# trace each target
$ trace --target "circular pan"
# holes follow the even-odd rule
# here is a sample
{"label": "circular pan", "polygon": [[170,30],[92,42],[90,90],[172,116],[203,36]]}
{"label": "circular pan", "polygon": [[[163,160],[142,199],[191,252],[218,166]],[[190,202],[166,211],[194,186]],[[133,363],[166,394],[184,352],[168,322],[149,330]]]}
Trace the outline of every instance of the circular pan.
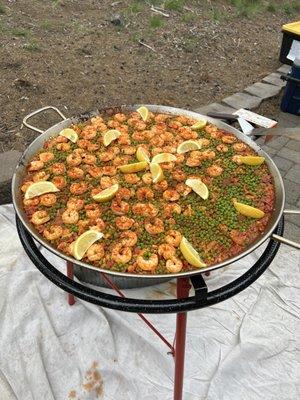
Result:
{"label": "circular pan", "polygon": [[[281,244],[271,239],[263,253],[253,266],[241,276],[232,282],[207,294],[207,298],[193,296],[182,299],[166,300],[145,300],[133,298],[124,298],[99,291],[90,288],[69,278],[52,266],[45,257],[41,254],[34,241],[17,216],[16,219],[18,233],[22,244],[27,254],[36,267],[52,282],[62,289],[85,301],[101,306],[122,311],[138,313],[174,313],[190,311],[210,306],[225,300],[237,294],[251,285],[254,281],[258,279],[271,263],[276,255]],[[284,229],[284,221],[282,218],[273,232],[282,236]]]}

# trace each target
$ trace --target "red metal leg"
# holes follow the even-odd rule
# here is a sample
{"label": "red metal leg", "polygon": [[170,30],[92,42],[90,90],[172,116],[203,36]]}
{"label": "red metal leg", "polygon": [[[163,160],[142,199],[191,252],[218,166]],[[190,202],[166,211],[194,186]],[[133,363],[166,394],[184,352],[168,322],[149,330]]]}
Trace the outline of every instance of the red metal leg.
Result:
{"label": "red metal leg", "polygon": [[[73,270],[73,263],[68,261],[67,262],[67,276],[71,279],[73,279],[74,275]],[[68,304],[71,306],[75,304],[75,298],[73,294],[68,293]]]}
{"label": "red metal leg", "polygon": [[[175,355],[175,366],[174,389],[174,400],[182,400],[183,385],[184,371],[185,347],[186,337],[186,333],[187,313],[186,312],[182,313],[178,313],[176,318]],[[177,298],[181,298],[188,297],[190,288],[189,280],[185,278],[178,278],[177,283]]]}

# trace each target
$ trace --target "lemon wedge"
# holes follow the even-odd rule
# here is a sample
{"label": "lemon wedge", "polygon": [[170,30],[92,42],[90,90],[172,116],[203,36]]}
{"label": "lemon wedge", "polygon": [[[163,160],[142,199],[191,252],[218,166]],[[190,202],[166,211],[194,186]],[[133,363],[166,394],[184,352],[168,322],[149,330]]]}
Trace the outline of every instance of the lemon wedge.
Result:
{"label": "lemon wedge", "polygon": [[196,178],[192,179],[190,178],[186,180],[185,184],[191,188],[192,188],[193,191],[199,195],[202,199],[207,200],[207,199],[209,195],[209,191],[206,185],[202,182],[200,178]]}
{"label": "lemon wedge", "polygon": [[201,149],[202,145],[201,140],[197,141],[193,140],[189,140],[182,142],[177,148],[177,153],[182,154],[190,151],[197,150]]}
{"label": "lemon wedge", "polygon": [[117,184],[115,184],[109,187],[110,188],[105,189],[93,196],[92,197],[95,201],[100,202],[106,202],[112,199],[118,191],[119,189],[119,185]]}
{"label": "lemon wedge", "polygon": [[185,237],[182,237],[180,244],[180,249],[183,256],[186,260],[190,264],[195,267],[200,268],[205,267],[206,265],[201,259],[198,253],[188,241]]}
{"label": "lemon wedge", "polygon": [[60,190],[51,182],[45,181],[40,181],[30,185],[27,189],[25,193],[25,199],[30,199],[41,195],[46,193],[57,192]]}
{"label": "lemon wedge", "polygon": [[153,157],[151,162],[154,163],[158,164],[160,163],[171,162],[176,161],[176,156],[170,153],[161,153],[159,154],[158,154]]}
{"label": "lemon wedge", "polygon": [[141,171],[146,169],[148,165],[149,164],[145,161],[141,161],[141,162],[129,164],[123,165],[118,167],[121,172],[126,173],[133,173]]}
{"label": "lemon wedge", "polygon": [[78,237],[74,243],[73,248],[73,253],[74,257],[78,260],[81,260],[90,246],[103,237],[103,233],[93,230],[88,230]]}
{"label": "lemon wedge", "polygon": [[236,210],[241,214],[248,217],[259,219],[263,217],[264,217],[265,213],[261,210],[257,208],[241,203],[240,203],[235,200],[233,200],[233,204]]}
{"label": "lemon wedge", "polygon": [[152,175],[152,177],[153,183],[157,183],[161,182],[164,178],[163,170],[162,169],[159,164],[151,162],[150,165],[150,171]]}
{"label": "lemon wedge", "polygon": [[150,159],[146,151],[143,147],[138,147],[136,154],[136,157],[140,162],[145,161],[148,163],[150,163]]}
{"label": "lemon wedge", "polygon": [[141,107],[137,109],[137,111],[140,115],[142,118],[144,122],[148,119],[149,111],[145,106],[141,106]]}
{"label": "lemon wedge", "polygon": [[65,128],[67,129],[63,129],[59,134],[59,136],[61,136],[65,137],[71,141],[71,142],[76,143],[78,139],[78,135],[75,130],[74,130],[70,128]]}
{"label": "lemon wedge", "polygon": [[121,134],[121,132],[117,130],[111,129],[113,130],[108,130],[108,131],[104,133],[103,138],[103,142],[106,147],[113,141],[117,139]]}
{"label": "lemon wedge", "polygon": [[206,120],[201,120],[197,121],[193,126],[192,124],[191,129],[196,130],[200,130],[204,128],[206,126],[207,122]]}
{"label": "lemon wedge", "polygon": [[265,158],[264,157],[256,156],[239,156],[240,161],[244,164],[254,166],[261,165],[265,160]]}

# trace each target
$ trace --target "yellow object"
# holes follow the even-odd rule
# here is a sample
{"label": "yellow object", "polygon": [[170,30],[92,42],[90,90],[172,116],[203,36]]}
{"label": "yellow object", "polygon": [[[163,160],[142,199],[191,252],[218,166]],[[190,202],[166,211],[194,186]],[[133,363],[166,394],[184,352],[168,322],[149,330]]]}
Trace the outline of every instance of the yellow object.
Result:
{"label": "yellow object", "polygon": [[148,119],[149,111],[145,106],[141,106],[141,107],[137,109],[137,111],[140,115],[142,118],[144,122]]}
{"label": "yellow object", "polygon": [[185,237],[182,237],[182,239],[180,243],[180,249],[183,256],[192,266],[199,268],[206,267],[206,265],[201,259],[198,253],[188,241]]}
{"label": "yellow object", "polygon": [[117,139],[121,134],[121,132],[117,130],[111,129],[113,130],[108,130],[108,131],[104,133],[103,138],[103,142],[106,147],[113,141]]}
{"label": "yellow object", "polygon": [[197,141],[193,140],[189,140],[182,142],[177,148],[177,153],[182,154],[191,151],[196,150],[200,150],[202,146],[201,140]]}
{"label": "yellow object", "polygon": [[161,153],[159,154],[158,154],[153,157],[151,162],[154,163],[158,164],[160,163],[171,162],[176,161],[176,156],[170,153]]}
{"label": "yellow object", "polygon": [[141,161],[141,162],[129,164],[123,165],[118,167],[121,172],[126,173],[133,173],[141,171],[146,169],[148,165],[149,164],[145,161]]}
{"label": "yellow object", "polygon": [[201,120],[197,121],[193,126],[192,124],[191,129],[196,130],[200,130],[204,128],[206,126],[207,122],[206,120]]}
{"label": "yellow object", "polygon": [[136,157],[140,162],[145,161],[148,163],[150,163],[150,159],[145,150],[143,147],[138,147],[136,154]]}
{"label": "yellow object", "polygon": [[233,200],[233,203],[236,210],[241,214],[248,217],[259,219],[263,217],[264,217],[265,213],[261,210],[257,208],[241,203],[240,203],[235,200]]}
{"label": "yellow object", "polygon": [[71,141],[71,142],[76,143],[78,139],[78,135],[74,130],[70,128],[65,128],[67,129],[63,129],[59,134],[61,136],[65,137]]}
{"label": "yellow object", "polygon": [[25,199],[30,199],[41,195],[47,193],[58,192],[59,190],[52,182],[44,181],[40,181],[30,185],[27,189],[25,193]]}
{"label": "yellow object", "polygon": [[96,201],[99,202],[105,202],[111,200],[119,190],[119,186],[118,184],[114,184],[108,188],[103,190],[97,194],[91,197]]}
{"label": "yellow object", "polygon": [[78,237],[74,243],[73,249],[73,253],[74,257],[78,260],[81,260],[90,246],[103,237],[103,233],[94,230],[90,230],[83,233],[83,234]]}
{"label": "yellow object", "polygon": [[256,156],[239,156],[239,158],[243,164],[254,166],[261,165],[265,160],[265,158],[264,157]]}
{"label": "yellow object", "polygon": [[282,31],[292,33],[298,35],[300,35],[300,20],[292,23],[284,24],[282,27]]}
{"label": "yellow object", "polygon": [[150,171],[152,175],[152,177],[153,183],[157,183],[161,182],[164,178],[163,171],[159,164],[151,162],[150,165]]}
{"label": "yellow object", "polygon": [[202,199],[207,200],[207,199],[209,195],[209,191],[206,185],[202,182],[200,178],[199,179],[195,178],[196,179],[187,179],[185,183],[187,186],[191,187],[194,192],[199,195]]}

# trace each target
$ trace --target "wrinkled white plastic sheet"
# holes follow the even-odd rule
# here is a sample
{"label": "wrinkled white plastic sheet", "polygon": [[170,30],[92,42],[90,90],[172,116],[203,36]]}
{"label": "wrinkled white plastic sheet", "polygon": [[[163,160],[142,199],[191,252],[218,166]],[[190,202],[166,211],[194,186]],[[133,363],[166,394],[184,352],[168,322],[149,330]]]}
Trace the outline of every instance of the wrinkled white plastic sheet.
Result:
{"label": "wrinkled white plastic sheet", "polygon": [[[65,399],[86,400],[171,400],[173,396],[173,383],[174,361],[168,353],[168,348],[144,324],[137,315],[101,308],[79,300],[71,307],[67,304],[66,293],[47,280],[33,265],[24,252],[17,236],[12,205],[0,206],[0,399],[37,400],[61,400]],[[299,317],[300,295],[299,252],[282,246],[273,264],[252,286],[233,298],[209,308],[193,311],[188,314],[184,400],[298,400],[300,396],[300,328]],[[262,249],[234,265],[213,273],[206,279],[210,290],[234,279],[253,263]],[[171,282],[151,288],[125,291],[130,297],[159,298],[174,296],[176,283]],[[150,320],[172,341],[175,326],[175,315],[149,315]],[[44,252],[50,261],[64,271],[64,263],[49,252]]]}

